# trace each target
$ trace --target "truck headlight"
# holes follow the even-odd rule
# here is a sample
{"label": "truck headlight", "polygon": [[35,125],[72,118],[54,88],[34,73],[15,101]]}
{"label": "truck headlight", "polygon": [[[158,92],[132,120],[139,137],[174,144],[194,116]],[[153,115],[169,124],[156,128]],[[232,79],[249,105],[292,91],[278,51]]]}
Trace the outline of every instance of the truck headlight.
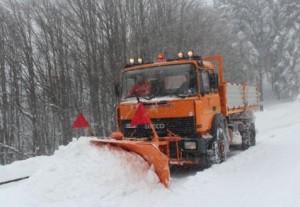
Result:
{"label": "truck headlight", "polygon": [[185,55],[181,52],[178,53],[178,58],[183,58],[184,56]]}
{"label": "truck headlight", "polygon": [[195,150],[197,147],[196,142],[184,142],[184,148],[190,150]]}
{"label": "truck headlight", "polygon": [[130,64],[134,64],[134,62],[135,62],[133,58],[130,58],[129,61]]}
{"label": "truck headlight", "polygon": [[187,55],[189,55],[187,56],[191,58],[193,55],[193,51],[188,51]]}
{"label": "truck headlight", "polygon": [[142,58],[138,58],[138,60],[137,60],[139,64],[142,64],[143,63],[143,59]]}

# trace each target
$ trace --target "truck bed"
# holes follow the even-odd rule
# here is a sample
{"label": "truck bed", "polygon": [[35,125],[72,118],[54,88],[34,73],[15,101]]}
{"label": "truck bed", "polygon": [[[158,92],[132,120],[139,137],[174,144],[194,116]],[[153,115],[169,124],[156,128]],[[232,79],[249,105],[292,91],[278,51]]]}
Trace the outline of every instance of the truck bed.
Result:
{"label": "truck bed", "polygon": [[248,86],[244,84],[240,84],[224,83],[222,89],[223,87],[223,93],[219,93],[224,95],[223,96],[222,98],[223,102],[222,112],[227,115],[235,113],[238,113],[250,110],[258,109],[260,105],[259,93],[256,86]]}

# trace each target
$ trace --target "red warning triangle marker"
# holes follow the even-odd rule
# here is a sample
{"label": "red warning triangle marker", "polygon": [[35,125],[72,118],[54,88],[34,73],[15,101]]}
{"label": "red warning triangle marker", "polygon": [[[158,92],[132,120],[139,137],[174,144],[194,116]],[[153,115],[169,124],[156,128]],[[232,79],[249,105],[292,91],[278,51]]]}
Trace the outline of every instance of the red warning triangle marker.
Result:
{"label": "red warning triangle marker", "polygon": [[151,124],[151,119],[150,119],[144,106],[142,103],[139,103],[137,110],[136,109],[135,114],[132,120],[130,125],[133,126],[143,124]]}
{"label": "red warning triangle marker", "polygon": [[72,128],[85,128],[90,126],[88,122],[85,118],[83,114],[84,113],[80,113],[76,120],[74,122],[72,126]]}

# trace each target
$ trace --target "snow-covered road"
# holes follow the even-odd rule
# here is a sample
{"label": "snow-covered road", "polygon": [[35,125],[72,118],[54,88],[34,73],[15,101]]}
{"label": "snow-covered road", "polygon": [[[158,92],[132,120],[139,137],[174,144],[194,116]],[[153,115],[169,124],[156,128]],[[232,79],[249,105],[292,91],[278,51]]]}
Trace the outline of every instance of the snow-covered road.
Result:
{"label": "snow-covered road", "polygon": [[160,206],[215,206],[230,207],[234,206],[293,207],[300,207],[300,104],[299,100],[291,103],[282,103],[265,107],[265,111],[256,114],[257,138],[257,145],[243,152],[233,152],[227,161],[219,165],[215,165],[208,169],[200,172],[191,172],[175,173],[172,178],[172,183],[170,189],[164,188],[158,181],[153,169],[149,169],[146,163],[136,155],[106,148],[99,149],[89,145],[87,138],[76,139],[66,147],[61,147],[52,157],[39,157],[17,162],[7,166],[0,166],[0,182],[18,176],[32,175],[29,179],[16,183],[0,186],[0,207],[27,207],[31,206],[46,207],[50,206],[61,207],[75,207],[80,206],[99,207],[122,206],[129,207],[141,206],[145,207]]}

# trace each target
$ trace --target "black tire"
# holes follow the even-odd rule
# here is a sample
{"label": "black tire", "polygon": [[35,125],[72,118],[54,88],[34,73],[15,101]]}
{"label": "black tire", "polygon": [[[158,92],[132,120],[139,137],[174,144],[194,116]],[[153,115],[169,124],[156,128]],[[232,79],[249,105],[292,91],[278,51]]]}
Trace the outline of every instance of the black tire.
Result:
{"label": "black tire", "polygon": [[256,131],[254,122],[250,121],[248,121],[244,124],[245,128],[244,130],[241,134],[242,138],[242,143],[243,141],[241,148],[243,150],[245,150],[252,146],[254,146],[256,143]]}
{"label": "black tire", "polygon": [[212,134],[213,138],[208,150],[208,155],[210,163],[211,164],[218,164],[223,162],[226,161],[229,150],[229,140],[227,122],[225,118],[223,116],[219,115],[220,116],[216,117],[213,123],[213,126],[211,134]]}
{"label": "black tire", "polygon": [[198,164],[195,166],[197,171],[200,171],[210,167],[211,165],[210,157],[209,156],[204,154],[205,155],[200,155],[199,157]]}
{"label": "black tire", "polygon": [[256,132],[255,125],[252,121],[250,129],[250,146],[255,146],[256,144]]}

